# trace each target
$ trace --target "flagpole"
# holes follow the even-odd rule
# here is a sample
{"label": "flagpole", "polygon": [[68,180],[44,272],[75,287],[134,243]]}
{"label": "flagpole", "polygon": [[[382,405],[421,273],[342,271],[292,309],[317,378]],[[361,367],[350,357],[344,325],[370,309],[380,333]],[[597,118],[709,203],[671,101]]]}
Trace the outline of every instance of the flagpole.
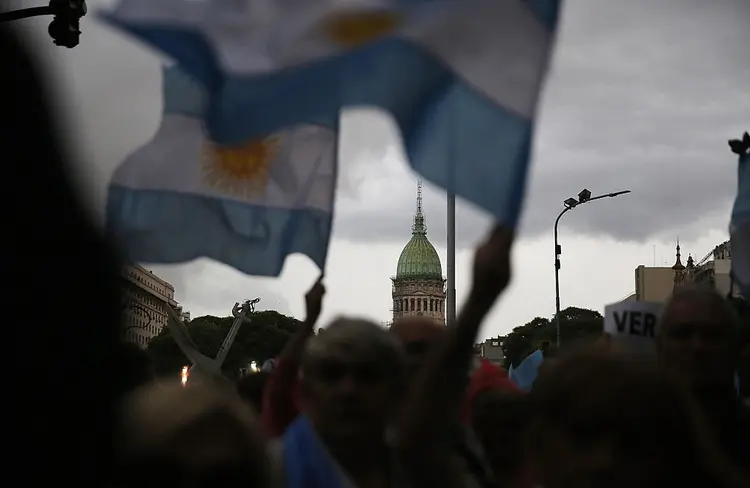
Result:
{"label": "flagpole", "polygon": [[447,261],[446,312],[446,322],[449,327],[455,325],[456,311],[455,267],[455,193],[449,189],[447,197]]}

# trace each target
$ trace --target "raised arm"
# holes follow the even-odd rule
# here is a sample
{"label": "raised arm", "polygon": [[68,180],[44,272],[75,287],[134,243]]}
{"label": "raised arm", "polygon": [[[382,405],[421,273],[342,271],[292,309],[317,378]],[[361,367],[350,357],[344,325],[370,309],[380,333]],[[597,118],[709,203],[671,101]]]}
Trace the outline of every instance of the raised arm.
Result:
{"label": "raised arm", "polygon": [[283,435],[286,428],[297,416],[299,412],[295,400],[295,394],[297,386],[297,376],[300,360],[306,341],[314,332],[314,327],[320,315],[322,308],[322,301],[325,291],[321,276],[315,283],[305,296],[306,310],[306,317],[303,323],[285,346],[267,383],[263,393],[261,417],[264,427],[269,434],[275,437]]}
{"label": "raised arm", "polygon": [[406,401],[404,412],[399,425],[398,452],[417,486],[465,487],[465,477],[455,466],[456,457],[453,442],[460,433],[455,430],[459,428],[459,412],[473,355],[473,347],[482,321],[510,280],[510,251],[513,238],[512,232],[497,226],[486,241],[476,249],[472,288],[455,326],[450,329],[441,346],[435,349]]}

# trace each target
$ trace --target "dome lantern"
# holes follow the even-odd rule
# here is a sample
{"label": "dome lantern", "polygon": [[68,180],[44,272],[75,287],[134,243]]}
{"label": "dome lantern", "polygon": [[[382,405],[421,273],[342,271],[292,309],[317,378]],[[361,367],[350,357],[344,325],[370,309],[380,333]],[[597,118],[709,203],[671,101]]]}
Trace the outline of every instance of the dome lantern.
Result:
{"label": "dome lantern", "polygon": [[417,190],[417,206],[412,227],[412,237],[402,251],[397,264],[396,279],[410,279],[443,280],[441,263],[438,253],[427,237],[427,229],[422,207],[422,185],[420,180]]}

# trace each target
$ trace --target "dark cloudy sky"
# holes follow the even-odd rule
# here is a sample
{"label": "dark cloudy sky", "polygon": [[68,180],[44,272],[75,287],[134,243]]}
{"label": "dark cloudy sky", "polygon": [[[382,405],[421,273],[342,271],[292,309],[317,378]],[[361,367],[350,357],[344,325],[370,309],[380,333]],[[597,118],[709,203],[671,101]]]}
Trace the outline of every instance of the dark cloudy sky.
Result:
{"label": "dark cloudy sky", "polygon": [[[595,194],[630,188],[633,194],[588,205],[566,215],[560,229],[564,251],[561,275],[562,303],[599,309],[633,292],[635,266],[674,262],[674,242],[679,236],[684,252],[702,256],[727,237],[728,216],[736,184],[735,164],[725,141],[750,128],[750,0],[568,0],[565,6],[555,58],[539,116],[534,162],[520,238],[514,255],[514,283],[484,328],[484,335],[502,333],[539,315],[550,316],[554,309],[552,224],[563,200],[586,187]],[[368,110],[355,110],[345,113],[335,233],[326,271],[328,289],[323,321],[339,314],[363,315],[381,321],[389,319],[390,282],[400,250],[409,238],[417,179],[406,166],[400,140],[388,115]],[[46,33],[47,18],[17,22],[50,63],[50,73],[68,117],[64,121],[77,155],[81,184],[96,212],[102,211],[108,177],[127,154],[151,138],[158,125],[161,107],[159,59],[154,52],[98,23],[91,15],[83,20],[81,45],[71,51],[53,46]],[[227,267],[204,260],[180,266],[151,267],[175,284],[179,300],[195,314],[228,314],[234,301],[261,295],[261,306],[303,316],[302,294],[319,272],[305,257],[290,258],[280,279],[249,278]],[[459,300],[465,295],[471,261],[471,248],[490,225],[486,215],[459,201],[457,216],[458,237],[457,278]],[[424,195],[430,237],[445,259],[445,195],[428,185]],[[90,11],[112,2],[89,1]]]}

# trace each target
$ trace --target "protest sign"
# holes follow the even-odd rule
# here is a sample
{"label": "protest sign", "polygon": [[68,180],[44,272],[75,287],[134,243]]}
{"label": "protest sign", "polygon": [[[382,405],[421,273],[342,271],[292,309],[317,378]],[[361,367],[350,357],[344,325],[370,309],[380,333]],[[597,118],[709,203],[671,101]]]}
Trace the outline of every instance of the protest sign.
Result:
{"label": "protest sign", "polygon": [[663,306],[658,303],[631,301],[605,306],[604,332],[610,336],[612,345],[615,349],[625,353],[648,354],[654,354],[656,336],[658,332],[658,322]]}

